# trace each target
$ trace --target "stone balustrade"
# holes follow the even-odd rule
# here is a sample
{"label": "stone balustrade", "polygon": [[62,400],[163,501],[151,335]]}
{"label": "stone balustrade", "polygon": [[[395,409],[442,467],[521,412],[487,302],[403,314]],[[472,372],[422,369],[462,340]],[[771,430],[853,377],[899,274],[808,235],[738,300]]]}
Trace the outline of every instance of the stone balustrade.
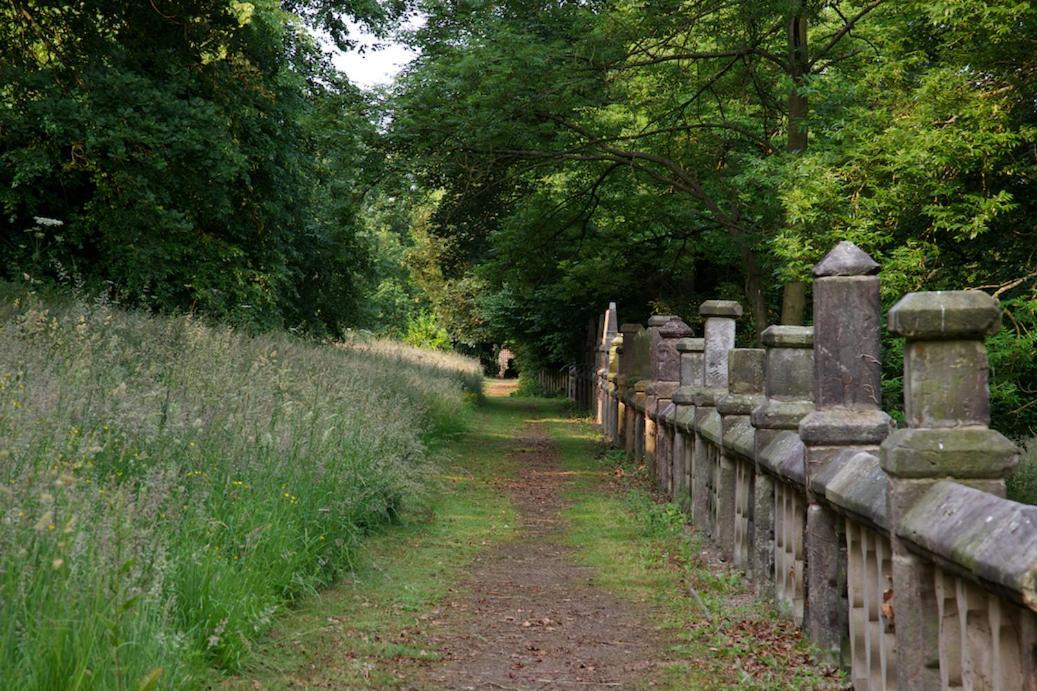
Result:
{"label": "stone balustrade", "polygon": [[[1004,478],[1017,461],[1017,447],[989,427],[988,367],[984,340],[1001,326],[996,300],[977,290],[905,295],[888,313],[889,332],[905,339],[904,367],[905,425],[897,430],[881,406],[879,266],[851,243],[840,243],[814,268],[813,327],[771,326],[762,332],[762,349],[735,349],[735,326],[742,307],[728,300],[703,302],[704,336],[697,339],[677,316],[655,316],[644,327],[628,323],[617,329],[614,303],[601,321],[595,399],[591,405],[609,441],[649,468],[656,487],[684,508],[693,524],[816,642],[824,657],[848,668],[855,689],[1037,689],[1037,508],[1004,499]],[[570,380],[565,388],[576,401],[581,385]]]}

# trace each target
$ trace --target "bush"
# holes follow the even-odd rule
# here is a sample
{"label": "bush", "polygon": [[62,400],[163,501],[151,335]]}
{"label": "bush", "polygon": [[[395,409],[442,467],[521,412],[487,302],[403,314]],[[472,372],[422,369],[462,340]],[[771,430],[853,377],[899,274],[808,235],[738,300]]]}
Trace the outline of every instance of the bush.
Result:
{"label": "bush", "polygon": [[1007,483],[1007,493],[1009,498],[1015,501],[1037,505],[1037,436],[1023,445],[1019,463]]}
{"label": "bush", "polygon": [[92,304],[46,305],[31,295],[0,301],[0,612],[0,675],[4,688],[180,688],[201,685],[209,664],[235,671],[278,611],[297,596],[323,585],[349,566],[357,543],[368,531],[395,518],[427,481],[426,443],[432,434],[455,430],[469,390],[481,381],[477,362],[374,340],[337,344],[304,342],[284,334],[251,337],[190,318],[155,318]]}

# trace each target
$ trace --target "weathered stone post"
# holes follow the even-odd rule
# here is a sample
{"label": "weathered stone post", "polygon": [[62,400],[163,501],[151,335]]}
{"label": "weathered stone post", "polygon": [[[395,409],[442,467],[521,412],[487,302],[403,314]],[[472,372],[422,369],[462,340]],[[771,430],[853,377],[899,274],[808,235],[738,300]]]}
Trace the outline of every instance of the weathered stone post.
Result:
{"label": "weathered stone post", "polygon": [[807,520],[805,543],[807,564],[805,622],[806,632],[831,662],[838,662],[849,649],[845,542],[840,518],[810,490],[812,481],[838,453],[852,449],[877,453],[878,446],[890,431],[890,419],[881,409],[880,305],[878,264],[854,244],[842,241],[813,269],[814,371],[814,410],[800,422],[799,431],[806,454]]}
{"label": "weathered stone post", "polygon": [[936,481],[946,478],[1004,497],[1004,477],[1017,461],[1018,449],[1001,434],[987,427],[989,420],[988,364],[984,339],[1000,328],[1000,311],[995,300],[981,291],[909,293],[892,308],[887,319],[890,332],[906,339],[904,359],[904,401],[908,428],[895,431],[881,444],[880,463],[890,480],[887,503],[892,535],[893,606],[895,615],[898,655],[897,674],[900,691],[941,688],[938,660],[938,608],[932,563],[908,551],[907,543],[899,538],[903,516]]}
{"label": "weathered stone post", "polygon": [[680,386],[674,394],[672,399],[675,405],[674,418],[675,435],[673,452],[674,460],[674,499],[686,513],[691,511],[694,437],[694,407],[691,403],[694,392],[703,386],[704,378],[704,338],[684,338],[677,341],[676,347],[680,356]]}
{"label": "weathered stone post", "polygon": [[[718,399],[716,405],[720,417],[724,452],[720,460],[720,474],[717,495],[717,520],[716,540],[726,555],[735,556],[737,463],[744,462],[733,459],[732,454],[737,447],[745,456],[747,465],[753,458],[754,435],[749,421],[752,410],[763,401],[765,351],[761,349],[735,349],[728,351],[728,393]],[[745,490],[750,491],[752,486],[745,486]],[[748,481],[747,485],[751,485],[751,474]]]}
{"label": "weathered stone post", "polygon": [[617,382],[621,403],[621,415],[622,443],[627,452],[628,456],[633,456],[634,431],[635,427],[634,417],[636,413],[633,403],[633,386],[638,378],[636,370],[636,346],[635,339],[642,328],[640,324],[626,323],[619,328],[623,341]]}
{"label": "weathered stone post", "polygon": [[643,464],[645,459],[646,431],[646,397],[645,392],[650,380],[650,365],[651,335],[647,328],[641,328],[634,337],[635,354],[634,359],[636,373],[633,377],[632,394],[631,398],[633,413],[633,430],[634,438],[632,455],[636,463]]}
{"label": "weathered stone post", "polygon": [[761,459],[766,452],[777,450],[769,448],[783,432],[794,431],[798,437],[798,423],[813,410],[813,327],[791,326],[769,326],[761,336],[766,350],[765,361],[765,401],[751,411],[751,422],[755,430],[756,480],[754,490],[754,507],[755,533],[753,541],[752,572],[757,580],[757,591],[766,592],[773,584],[773,565],[775,508],[774,501],[774,478],[762,469]]}
{"label": "weathered stone post", "polygon": [[[699,312],[705,319],[704,332],[703,385],[691,393],[690,403],[695,406],[694,464],[695,468],[692,503],[694,520],[701,529],[710,526],[711,517],[709,492],[711,464],[706,462],[706,440],[703,435],[703,425],[714,415],[717,398],[728,393],[728,353],[735,345],[735,320],[742,315],[742,306],[735,301],[719,300],[709,300],[701,304]],[[723,440],[718,438],[711,441],[719,446]],[[719,419],[717,419],[717,433],[719,437]]]}
{"label": "weathered stone post", "polygon": [[608,360],[611,343],[617,332],[618,322],[617,324],[616,304],[612,301],[603,316],[597,353],[597,361],[595,375],[596,387],[596,423],[604,426],[608,393],[607,388]]}
{"label": "weathered stone post", "polygon": [[607,387],[608,393],[606,411],[606,437],[610,444],[615,445],[618,439],[618,410],[619,404],[617,380],[620,354],[622,346],[622,336],[616,335],[612,340],[610,344],[607,378]]}
{"label": "weathered stone post", "polygon": [[656,402],[647,409],[656,429],[655,440],[655,475],[658,489],[665,493],[671,493],[673,489],[673,462],[672,449],[673,429],[672,424],[666,424],[663,414],[670,405],[674,393],[680,385],[680,354],[677,348],[678,341],[693,334],[691,328],[677,317],[671,317],[659,327],[652,351],[652,380],[646,392],[650,401],[653,397]]}
{"label": "weathered stone post", "polygon": [[655,411],[657,399],[652,383],[656,374],[656,352],[658,345],[662,338],[660,331],[662,327],[672,319],[678,319],[673,315],[654,315],[648,319],[647,335],[649,340],[648,344],[649,364],[644,391],[645,395],[643,444],[644,448],[643,456],[653,480],[657,483],[655,460],[656,432]]}

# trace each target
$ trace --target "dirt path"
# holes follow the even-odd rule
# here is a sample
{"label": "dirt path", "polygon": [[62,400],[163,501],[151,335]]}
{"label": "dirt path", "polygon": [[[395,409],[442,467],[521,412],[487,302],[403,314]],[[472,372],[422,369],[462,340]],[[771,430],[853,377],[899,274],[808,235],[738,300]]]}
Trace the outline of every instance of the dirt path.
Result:
{"label": "dirt path", "polygon": [[430,642],[443,656],[443,660],[425,667],[423,678],[414,680],[415,686],[460,689],[633,688],[654,662],[659,637],[630,606],[591,584],[591,571],[575,562],[571,548],[563,544],[561,511],[565,503],[558,490],[564,478],[556,451],[542,424],[535,421],[518,430],[509,456],[521,467],[517,477],[502,484],[518,512],[520,522],[516,538],[482,553],[469,577],[434,614],[438,620]]}

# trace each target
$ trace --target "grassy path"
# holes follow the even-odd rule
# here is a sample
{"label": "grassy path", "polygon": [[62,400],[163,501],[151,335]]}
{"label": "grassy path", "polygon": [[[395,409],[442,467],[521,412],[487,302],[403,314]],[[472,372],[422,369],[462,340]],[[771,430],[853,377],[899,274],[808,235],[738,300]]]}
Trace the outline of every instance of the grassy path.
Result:
{"label": "grassy path", "polygon": [[[623,466],[619,453],[605,453],[592,426],[568,415],[565,401],[507,398],[508,389],[491,384],[488,399],[475,411],[470,432],[442,449],[442,473],[426,506],[408,515],[401,525],[371,539],[352,574],[278,623],[247,676],[219,682],[221,686],[241,688],[804,688],[839,687],[838,677],[812,666],[804,644],[793,630],[748,596],[739,578],[698,547],[674,505],[657,503],[644,491],[637,470]],[[689,597],[689,583],[702,595],[702,603]]]}

